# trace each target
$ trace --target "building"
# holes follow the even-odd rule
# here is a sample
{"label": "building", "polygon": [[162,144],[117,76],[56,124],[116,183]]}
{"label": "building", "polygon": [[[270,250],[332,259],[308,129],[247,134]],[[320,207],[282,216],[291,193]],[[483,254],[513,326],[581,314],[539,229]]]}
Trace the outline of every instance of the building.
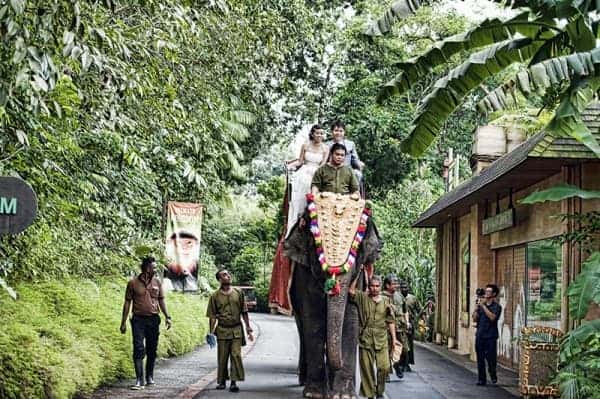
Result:
{"label": "building", "polygon": [[[545,189],[560,183],[572,184],[585,189],[600,190],[600,159],[585,146],[572,138],[556,137],[547,132],[539,132],[504,155],[474,151],[471,163],[474,174],[470,179],[448,192],[423,213],[413,226],[420,228],[435,228],[437,232],[437,276],[435,333],[436,341],[475,359],[474,343],[475,327],[469,318],[475,305],[475,290],[489,283],[496,283],[500,288],[498,299],[504,310],[499,320],[498,358],[500,363],[512,369],[518,369],[519,354],[518,339],[521,327],[539,325],[555,327],[565,331],[573,326],[569,319],[566,288],[580,270],[583,253],[575,244],[560,245],[552,238],[576,229],[575,223],[560,219],[560,214],[600,210],[600,201],[574,199],[530,205],[519,204],[519,200],[537,190]],[[583,115],[585,123],[600,142],[600,105],[593,105]],[[477,129],[481,133],[486,129]]]}

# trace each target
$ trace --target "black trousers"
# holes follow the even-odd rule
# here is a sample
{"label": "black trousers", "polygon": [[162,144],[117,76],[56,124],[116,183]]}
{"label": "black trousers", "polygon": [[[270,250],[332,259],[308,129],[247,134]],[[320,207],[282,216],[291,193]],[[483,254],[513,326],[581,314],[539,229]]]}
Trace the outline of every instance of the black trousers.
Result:
{"label": "black trousers", "polygon": [[497,338],[484,338],[476,337],[475,345],[478,369],[478,381],[485,383],[487,379],[486,372],[486,361],[488,367],[489,375],[491,380],[496,381],[497,379],[496,369],[497,363]]}
{"label": "black trousers", "polygon": [[133,359],[143,359],[146,354],[148,361],[155,361],[159,336],[159,327],[161,320],[159,315],[145,316],[140,316],[134,315],[131,319],[133,343]]}

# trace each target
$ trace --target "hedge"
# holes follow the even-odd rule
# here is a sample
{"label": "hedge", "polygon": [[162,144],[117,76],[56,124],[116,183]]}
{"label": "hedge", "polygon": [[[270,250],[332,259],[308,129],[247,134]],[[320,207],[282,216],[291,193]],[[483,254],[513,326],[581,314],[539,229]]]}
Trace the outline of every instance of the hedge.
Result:
{"label": "hedge", "polygon": [[[39,283],[24,283],[15,287],[19,295],[18,300],[13,300],[4,292],[0,292],[0,397],[5,399],[20,398],[68,398],[91,392],[102,384],[133,376],[131,330],[129,324],[127,334],[123,335],[119,332],[122,305],[127,279],[121,278],[97,282],[89,280],[70,280]],[[207,320],[204,316],[207,301],[200,296],[171,293],[165,298],[174,323],[170,331],[162,330],[158,349],[160,357],[175,356],[192,350],[202,342],[207,330]]]}

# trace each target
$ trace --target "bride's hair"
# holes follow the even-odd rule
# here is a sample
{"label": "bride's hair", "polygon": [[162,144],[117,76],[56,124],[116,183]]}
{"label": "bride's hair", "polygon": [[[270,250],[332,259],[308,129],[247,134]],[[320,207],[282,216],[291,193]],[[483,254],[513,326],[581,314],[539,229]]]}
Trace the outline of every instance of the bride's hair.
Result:
{"label": "bride's hair", "polygon": [[322,130],[322,127],[318,124],[316,124],[312,126],[309,133],[309,140],[312,141],[314,140],[314,134],[316,130]]}

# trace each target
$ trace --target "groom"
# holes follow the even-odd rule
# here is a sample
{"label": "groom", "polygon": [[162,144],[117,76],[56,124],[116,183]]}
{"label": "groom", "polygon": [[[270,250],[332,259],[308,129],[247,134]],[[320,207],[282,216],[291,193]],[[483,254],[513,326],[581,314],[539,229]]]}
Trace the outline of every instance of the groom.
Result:
{"label": "groom", "polygon": [[354,169],[360,178],[364,163],[360,161],[356,149],[355,143],[352,141],[345,138],[345,126],[343,122],[338,120],[333,123],[331,127],[332,135],[332,140],[328,141],[326,144],[331,147],[335,143],[343,144],[346,149],[347,153],[344,159],[344,164]]}

